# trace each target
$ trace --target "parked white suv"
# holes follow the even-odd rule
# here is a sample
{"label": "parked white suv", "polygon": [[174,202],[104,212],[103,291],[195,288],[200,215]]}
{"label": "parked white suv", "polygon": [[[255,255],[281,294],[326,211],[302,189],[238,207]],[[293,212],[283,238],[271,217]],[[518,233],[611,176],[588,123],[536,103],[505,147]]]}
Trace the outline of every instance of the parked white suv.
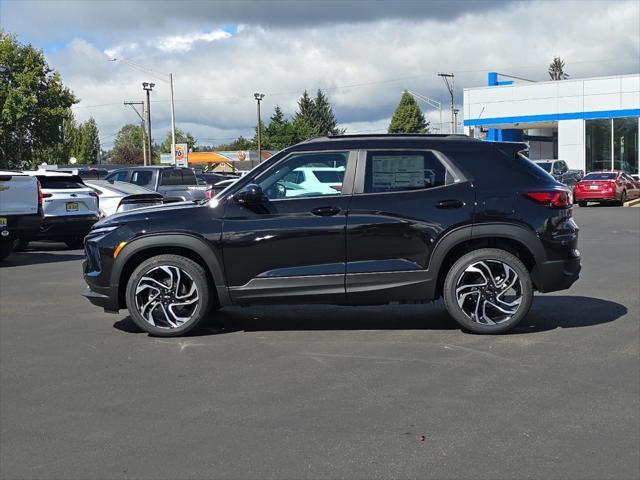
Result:
{"label": "parked white suv", "polygon": [[0,171],[0,260],[6,258],[12,251],[14,242],[22,238],[28,238],[38,232],[42,221],[42,211],[41,206],[42,198],[40,188],[36,179],[20,172],[10,171]]}
{"label": "parked white suv", "polygon": [[284,179],[285,182],[292,183],[297,185],[307,191],[312,192],[320,192],[320,194],[339,194],[342,186],[345,169],[343,166],[335,167],[325,167],[320,166],[316,167],[303,167],[297,168],[290,172]]}
{"label": "parked white suv", "polygon": [[93,224],[99,219],[99,201],[97,193],[87,186],[79,176],[51,171],[38,170],[40,171],[27,171],[23,173],[36,177],[40,183],[42,191],[44,218],[40,230],[34,238],[23,239],[16,248],[24,248],[29,240],[36,239],[64,241],[70,248],[82,248],[83,240]]}

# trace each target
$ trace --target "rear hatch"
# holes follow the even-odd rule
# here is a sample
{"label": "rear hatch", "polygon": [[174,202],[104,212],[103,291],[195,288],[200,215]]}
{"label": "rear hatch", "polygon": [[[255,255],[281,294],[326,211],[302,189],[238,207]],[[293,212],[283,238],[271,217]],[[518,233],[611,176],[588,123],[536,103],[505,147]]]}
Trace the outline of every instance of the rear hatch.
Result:
{"label": "rear hatch", "polygon": [[42,186],[43,198],[43,208],[45,217],[62,216],[81,216],[98,215],[99,210],[98,195],[83,183],[80,177],[76,176],[37,176]]}
{"label": "rear hatch", "polygon": [[37,180],[31,176],[23,175],[13,172],[0,172],[0,215],[33,215],[38,213],[38,191]]}

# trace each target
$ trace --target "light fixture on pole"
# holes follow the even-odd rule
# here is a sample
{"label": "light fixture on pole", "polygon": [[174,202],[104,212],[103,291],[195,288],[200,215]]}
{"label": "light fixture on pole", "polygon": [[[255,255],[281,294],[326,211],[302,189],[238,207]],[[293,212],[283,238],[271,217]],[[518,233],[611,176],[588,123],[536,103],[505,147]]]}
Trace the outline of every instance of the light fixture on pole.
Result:
{"label": "light fixture on pole", "polygon": [[150,93],[155,85],[154,83],[144,82],[143,81],[142,86],[146,93],[147,123],[147,148],[149,160],[149,165],[151,165],[153,160],[152,147],[152,132],[151,123],[150,100]]}
{"label": "light fixture on pole", "polygon": [[[260,110],[261,102],[266,95],[262,93],[254,93],[254,97],[257,102],[257,116],[258,120],[257,127],[257,137],[258,159],[258,163],[262,162],[261,161],[261,115]],[[251,163],[252,169],[254,166],[253,159]]]}
{"label": "light fixture on pole", "polygon": [[171,127],[171,135],[172,139],[171,152],[175,164],[176,163],[175,152],[176,137],[175,130],[175,116],[174,97],[173,78],[172,73],[157,72],[149,68],[127,59],[113,57],[108,60],[114,62],[121,61],[135,69],[152,75],[162,81],[167,82],[167,78],[170,86],[170,95]]}

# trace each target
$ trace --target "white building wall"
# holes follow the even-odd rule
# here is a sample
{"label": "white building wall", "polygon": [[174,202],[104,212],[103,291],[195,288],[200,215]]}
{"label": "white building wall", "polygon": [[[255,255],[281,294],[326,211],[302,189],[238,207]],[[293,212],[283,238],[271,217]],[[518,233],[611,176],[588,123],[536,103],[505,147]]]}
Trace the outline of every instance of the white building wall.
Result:
{"label": "white building wall", "polygon": [[566,161],[570,169],[584,169],[585,154],[584,143],[584,120],[566,120],[558,122],[558,158]]}

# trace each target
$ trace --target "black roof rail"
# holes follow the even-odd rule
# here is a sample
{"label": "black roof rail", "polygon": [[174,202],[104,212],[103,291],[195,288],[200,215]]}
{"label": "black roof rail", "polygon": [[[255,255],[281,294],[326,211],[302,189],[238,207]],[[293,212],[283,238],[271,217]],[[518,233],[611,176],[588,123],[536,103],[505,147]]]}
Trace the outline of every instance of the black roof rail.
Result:
{"label": "black roof rail", "polygon": [[377,134],[373,134],[354,134],[330,135],[311,138],[304,141],[303,143],[310,142],[315,142],[325,140],[345,139],[372,138],[397,138],[408,137],[413,138],[436,139],[463,140],[480,141],[465,134],[428,134],[406,133],[383,133]]}

